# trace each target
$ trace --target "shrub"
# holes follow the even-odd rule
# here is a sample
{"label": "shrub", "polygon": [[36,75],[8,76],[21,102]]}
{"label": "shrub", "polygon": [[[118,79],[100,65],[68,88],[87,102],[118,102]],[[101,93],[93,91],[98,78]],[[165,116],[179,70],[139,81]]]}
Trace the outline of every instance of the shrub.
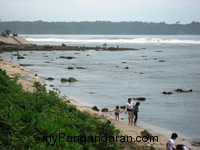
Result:
{"label": "shrub", "polygon": [[[65,134],[65,137],[70,136],[83,137],[98,136],[96,137],[119,135],[119,131],[115,129],[115,126],[109,124],[105,121],[101,121],[87,113],[80,112],[76,107],[65,103],[63,99],[59,97],[57,93],[52,91],[48,92],[42,92],[38,90],[34,93],[26,92],[22,90],[22,86],[17,84],[15,80],[9,78],[6,74],[6,72],[0,69],[0,134],[1,132],[0,141],[0,145],[1,149],[21,149],[19,150],[28,149],[72,149],[79,150],[86,149],[91,150],[95,149],[100,150],[106,149],[107,150],[111,150],[118,149],[118,145],[114,142],[101,142],[96,142],[84,141],[80,139],[75,142],[70,142],[68,138],[58,140],[58,136],[63,137]],[[57,137],[56,142],[50,137]]]}

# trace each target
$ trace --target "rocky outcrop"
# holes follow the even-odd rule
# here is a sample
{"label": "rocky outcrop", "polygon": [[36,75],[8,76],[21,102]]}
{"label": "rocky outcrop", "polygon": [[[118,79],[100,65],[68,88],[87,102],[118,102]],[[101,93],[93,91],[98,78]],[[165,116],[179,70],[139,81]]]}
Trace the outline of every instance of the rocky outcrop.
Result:
{"label": "rocky outcrop", "polygon": [[58,58],[70,59],[72,59],[76,57],[68,56],[61,56]]}
{"label": "rocky outcrop", "polygon": [[76,82],[77,80],[75,78],[71,77],[67,78],[69,79],[65,78],[61,78],[61,82]]}
{"label": "rocky outcrop", "polygon": [[173,91],[185,93],[192,92],[194,91],[191,89],[189,90],[177,89]]}
{"label": "rocky outcrop", "polygon": [[174,93],[170,92],[167,92],[165,90],[162,94],[166,95],[170,95]]}
{"label": "rocky outcrop", "polygon": [[76,82],[78,80],[74,78],[72,78],[74,77],[69,77],[68,82]]}
{"label": "rocky outcrop", "polygon": [[133,100],[144,101],[147,99],[144,97],[139,97],[137,98],[133,98]]}
{"label": "rocky outcrop", "polygon": [[31,64],[19,64],[19,66],[34,66]]}
{"label": "rocky outcrop", "polygon": [[50,81],[54,80],[54,78],[50,77],[49,77],[44,80],[49,80]]}

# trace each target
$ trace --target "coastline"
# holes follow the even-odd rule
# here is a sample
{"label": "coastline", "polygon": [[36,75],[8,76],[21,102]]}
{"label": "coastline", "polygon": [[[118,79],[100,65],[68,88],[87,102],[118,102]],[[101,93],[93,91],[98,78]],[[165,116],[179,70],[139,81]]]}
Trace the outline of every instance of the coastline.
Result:
{"label": "coastline", "polygon": [[[110,120],[112,124],[114,124],[116,128],[120,130],[123,135],[126,135],[134,137],[139,136],[141,136],[140,132],[146,129],[139,124],[139,126],[131,126],[124,122],[120,120],[121,121],[116,121],[114,118],[114,116],[110,116],[110,115],[105,113],[93,111],[91,108],[82,106],[78,101],[70,98],[70,102],[71,104],[76,106],[80,111],[86,111],[93,115],[97,117],[97,118]],[[30,75],[33,74],[33,73],[25,68],[20,66],[16,64],[13,64],[2,59],[0,61],[0,65],[1,69],[6,70],[7,74],[11,77],[15,77],[17,74],[19,78],[18,83],[22,85],[24,90],[27,91],[31,92],[34,91],[33,82]],[[153,136],[158,136],[158,142],[137,142],[138,145],[142,146],[144,145],[150,148],[152,148],[152,147],[159,150],[163,150],[165,149],[165,145],[169,137],[168,137],[165,135],[160,133],[153,130],[147,129]],[[199,147],[194,147],[185,140],[182,140],[181,136],[178,136],[180,137],[176,140],[176,144],[182,143],[187,145],[187,146],[193,150],[197,150],[198,148]]]}
{"label": "coastline", "polygon": [[101,51],[118,51],[137,50],[141,50],[146,48],[136,48],[120,47],[109,47],[93,46],[65,46],[45,45],[32,45],[34,44],[26,45],[10,45],[12,44],[2,45],[0,43],[0,52],[18,51],[52,51],[56,50],[71,51],[75,50],[78,51],[92,50]]}

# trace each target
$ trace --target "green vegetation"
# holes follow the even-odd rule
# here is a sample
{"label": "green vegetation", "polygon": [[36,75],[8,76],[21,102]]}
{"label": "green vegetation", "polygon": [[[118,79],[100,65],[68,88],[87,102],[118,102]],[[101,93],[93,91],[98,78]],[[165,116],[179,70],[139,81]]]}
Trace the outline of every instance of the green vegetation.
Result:
{"label": "green vegetation", "polygon": [[180,22],[177,22],[173,24],[167,24],[164,22],[157,23],[151,22],[137,22],[139,21],[131,22],[118,22],[102,21],[88,22],[90,21],[76,22],[47,22],[39,20],[40,21],[27,22],[29,21],[10,21],[0,22],[0,31],[4,31],[5,29],[9,28],[16,32],[16,33],[23,34],[99,34],[132,35],[200,35],[200,23],[198,22],[194,22],[194,21],[188,24],[180,24]]}
{"label": "green vegetation", "polygon": [[101,137],[106,135],[109,136],[116,136],[120,134],[118,129],[117,131],[114,126],[102,120],[99,120],[87,113],[83,113],[78,110],[73,106],[63,101],[63,99],[58,96],[56,92],[51,91],[47,93],[43,91],[28,92],[22,91],[22,86],[16,83],[17,77],[13,79],[6,75],[6,72],[0,69],[0,134],[0,149],[3,150],[11,149],[16,150],[30,149],[37,150],[47,149],[50,150],[56,149],[57,150],[63,149],[84,150],[114,150],[119,149],[117,143],[113,142],[94,142],[86,141],[82,140],[74,142],[70,142],[70,138],[64,138],[55,140],[55,137],[60,135],[60,137],[69,136],[75,136],[88,137],[97,136]]}
{"label": "green vegetation", "polygon": [[7,29],[5,30],[0,34],[5,37],[6,37],[10,35],[11,31],[12,30]]}

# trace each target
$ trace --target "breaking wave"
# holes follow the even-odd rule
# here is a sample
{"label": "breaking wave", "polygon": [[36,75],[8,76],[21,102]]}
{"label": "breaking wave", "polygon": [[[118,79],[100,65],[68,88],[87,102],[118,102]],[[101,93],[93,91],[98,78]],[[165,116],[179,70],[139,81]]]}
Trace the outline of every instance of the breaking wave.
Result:
{"label": "breaking wave", "polygon": [[134,39],[128,38],[91,38],[87,39],[67,38],[40,38],[36,37],[36,38],[31,37],[26,39],[31,42],[45,42],[49,43],[53,42],[60,43],[117,43],[137,44],[200,44],[200,40],[196,40],[180,39],[171,39],[153,38],[132,38]]}

